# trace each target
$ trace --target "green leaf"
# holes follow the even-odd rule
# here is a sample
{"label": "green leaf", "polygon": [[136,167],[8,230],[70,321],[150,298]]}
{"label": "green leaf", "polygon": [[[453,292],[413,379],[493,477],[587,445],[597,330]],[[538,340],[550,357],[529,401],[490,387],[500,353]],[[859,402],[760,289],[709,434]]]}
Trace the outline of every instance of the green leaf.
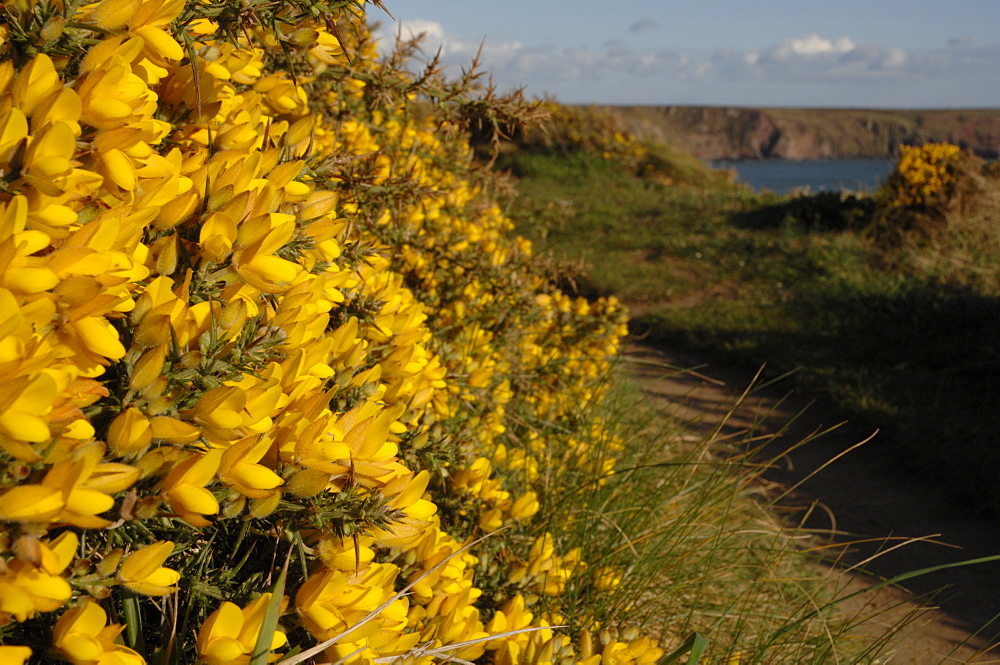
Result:
{"label": "green leaf", "polygon": [[271,590],[272,595],[267,607],[249,664],[250,665],[266,665],[270,654],[270,649],[277,627],[291,554],[291,548],[287,555],[281,572]]}
{"label": "green leaf", "polygon": [[687,665],[697,665],[707,649],[709,645],[709,641],[703,636],[697,633],[692,633],[680,646],[661,660],[659,665],[668,665],[672,663],[678,662],[681,657],[688,653]]}
{"label": "green leaf", "polygon": [[129,647],[141,653],[145,651],[140,610],[139,605],[139,600],[136,595],[127,591],[122,599],[122,611],[125,622],[125,641]]}

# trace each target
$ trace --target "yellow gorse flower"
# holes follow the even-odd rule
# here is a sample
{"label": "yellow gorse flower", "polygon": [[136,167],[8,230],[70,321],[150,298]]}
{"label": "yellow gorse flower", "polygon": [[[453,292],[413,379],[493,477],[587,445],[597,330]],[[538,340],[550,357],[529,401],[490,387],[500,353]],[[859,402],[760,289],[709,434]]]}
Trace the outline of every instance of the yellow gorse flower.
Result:
{"label": "yellow gorse flower", "polygon": [[947,197],[949,188],[957,179],[954,169],[955,162],[962,150],[956,145],[931,143],[920,146],[902,146],[900,158],[893,172],[887,180],[886,187],[891,188],[893,197],[891,205],[899,207],[919,207],[928,206]]}
{"label": "yellow gorse flower", "polygon": [[75,450],[71,458],[53,465],[39,484],[26,484],[13,487],[0,496],[0,520],[23,522],[46,522],[61,521],[87,528],[102,528],[110,525],[110,521],[96,516],[112,508],[114,500],[105,491],[117,492],[127,488],[138,478],[138,471],[126,465],[99,463],[105,450],[100,444],[92,443]]}
{"label": "yellow gorse flower", "polygon": [[[526,423],[575,423],[579,405],[601,399],[603,377],[625,331],[619,303],[568,298],[533,268],[530,244],[518,238],[470,164],[470,149],[433,90],[379,60],[363,22],[363,2],[317,13],[311,5],[254,3],[220,12],[178,0],[104,0],[81,7],[36,4],[69,25],[55,40],[38,35],[29,53],[15,39],[0,43],[0,521],[18,542],[38,543],[38,558],[0,552],[0,613],[19,623],[65,607],[52,633],[27,646],[0,646],[12,663],[53,647],[71,663],[144,661],[108,616],[124,616],[126,602],[155,612],[152,597],[177,593],[178,615],[209,618],[177,629],[178,647],[209,662],[247,661],[263,624],[274,566],[291,545],[288,604],[281,617],[320,640],[348,631],[326,654],[336,660],[358,651],[363,661],[399,655],[423,640],[440,646],[519,626],[546,628],[488,650],[496,663],[569,663],[575,650],[539,605],[556,603],[571,583],[617,585],[613,567],[586,578],[584,553],[529,525],[550,494],[587,476],[613,473],[615,459],[590,450],[592,422],[573,432]],[[489,557],[490,574],[477,576],[483,560],[459,549],[474,533],[505,527],[518,534]],[[636,640],[592,647],[586,658],[649,660],[656,648]],[[357,621],[393,597],[405,580],[415,586],[364,627]],[[488,652],[485,641],[455,654],[473,660]],[[606,146],[618,155],[634,148],[623,134]],[[550,463],[562,470],[545,490],[539,482]],[[6,16],[19,15],[21,4],[8,0]],[[482,597],[498,610],[485,620]],[[285,644],[279,629],[270,647]]]}
{"label": "yellow gorse flower", "polygon": [[0,577],[0,619],[7,617],[23,622],[40,612],[51,612],[61,607],[71,596],[71,587],[61,575],[73,559],[78,543],[78,537],[71,532],[66,532],[51,542],[31,541],[36,551],[32,561],[21,557],[8,564]]}
{"label": "yellow gorse flower", "polygon": [[125,627],[117,624],[107,625],[107,614],[97,603],[88,600],[62,614],[53,631],[53,644],[62,656],[75,665],[88,665],[92,663],[115,663],[119,665],[144,665],[146,661],[134,650],[116,643],[116,639]]}
{"label": "yellow gorse flower", "polygon": [[135,592],[147,595],[158,596],[174,593],[178,589],[174,586],[179,580],[181,575],[174,570],[161,566],[172,553],[175,544],[168,541],[154,543],[134,552],[126,557],[119,569],[116,576],[117,581]]}
{"label": "yellow gorse flower", "polygon": [[6,645],[0,647],[0,659],[5,663],[9,663],[9,665],[24,665],[33,653],[30,647],[20,646]]}
{"label": "yellow gorse flower", "polygon": [[[264,594],[243,608],[229,602],[223,602],[218,609],[214,611],[202,625],[198,638],[198,653],[203,662],[214,665],[248,663],[257,641],[266,608],[271,599],[271,594]],[[282,631],[275,631],[269,649],[273,650],[282,647],[288,640]]]}
{"label": "yellow gorse flower", "polygon": [[189,524],[199,527],[207,527],[210,523],[204,516],[218,514],[219,505],[214,495],[205,486],[213,480],[222,461],[223,450],[213,449],[203,453],[195,452],[186,456],[174,466],[163,482],[163,495],[171,509]]}

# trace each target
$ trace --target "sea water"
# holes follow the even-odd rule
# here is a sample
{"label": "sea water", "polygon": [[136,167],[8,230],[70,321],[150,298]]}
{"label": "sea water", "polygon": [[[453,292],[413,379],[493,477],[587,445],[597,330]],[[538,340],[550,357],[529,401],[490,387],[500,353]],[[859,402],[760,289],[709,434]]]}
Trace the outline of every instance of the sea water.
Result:
{"label": "sea water", "polygon": [[883,159],[783,160],[779,159],[762,160],[718,161],[711,164],[712,168],[735,169],[738,181],[758,191],[766,189],[779,194],[787,194],[795,190],[872,192],[882,184],[895,164],[895,160]]}

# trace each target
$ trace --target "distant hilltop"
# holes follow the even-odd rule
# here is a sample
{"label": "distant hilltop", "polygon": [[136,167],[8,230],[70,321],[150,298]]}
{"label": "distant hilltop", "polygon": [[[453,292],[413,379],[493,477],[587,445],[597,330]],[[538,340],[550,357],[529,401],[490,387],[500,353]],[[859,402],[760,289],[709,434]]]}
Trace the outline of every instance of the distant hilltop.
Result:
{"label": "distant hilltop", "polygon": [[900,146],[937,142],[950,142],[988,159],[996,159],[1000,148],[1000,109],[938,110],[898,110],[754,108],[700,106],[593,106],[615,116],[640,137],[669,143],[683,148],[703,160],[763,159],[886,158],[897,157]]}

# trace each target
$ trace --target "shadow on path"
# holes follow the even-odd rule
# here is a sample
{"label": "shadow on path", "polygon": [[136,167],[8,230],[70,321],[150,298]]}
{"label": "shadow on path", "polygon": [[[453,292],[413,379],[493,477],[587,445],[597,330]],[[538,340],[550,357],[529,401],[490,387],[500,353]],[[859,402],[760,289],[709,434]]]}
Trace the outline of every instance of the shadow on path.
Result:
{"label": "shadow on path", "polygon": [[[972,515],[937,487],[905,475],[880,456],[878,436],[838,458],[846,450],[872,436],[796,393],[791,380],[753,389],[740,403],[739,398],[754,381],[754,373],[725,364],[682,356],[634,343],[627,349],[626,359],[645,392],[666,414],[682,423],[693,435],[704,436],[716,431],[716,439],[738,443],[750,431],[767,458],[781,458],[761,476],[777,496],[794,487],[777,505],[787,523],[827,534],[831,566],[863,568],[867,575],[858,575],[850,588],[857,588],[915,570],[1000,554],[1000,524]],[[1000,663],[1000,649],[974,659],[975,651],[1000,641],[1000,561],[943,570],[905,581],[906,590],[915,596],[933,594],[934,609],[922,616],[891,663]],[[850,610],[861,611],[884,609],[912,597],[900,589],[886,589],[876,594],[866,594]],[[795,444],[825,431],[800,447]],[[902,544],[913,537],[924,541]],[[960,646],[966,640],[977,649]],[[891,625],[893,612],[884,617]]]}

